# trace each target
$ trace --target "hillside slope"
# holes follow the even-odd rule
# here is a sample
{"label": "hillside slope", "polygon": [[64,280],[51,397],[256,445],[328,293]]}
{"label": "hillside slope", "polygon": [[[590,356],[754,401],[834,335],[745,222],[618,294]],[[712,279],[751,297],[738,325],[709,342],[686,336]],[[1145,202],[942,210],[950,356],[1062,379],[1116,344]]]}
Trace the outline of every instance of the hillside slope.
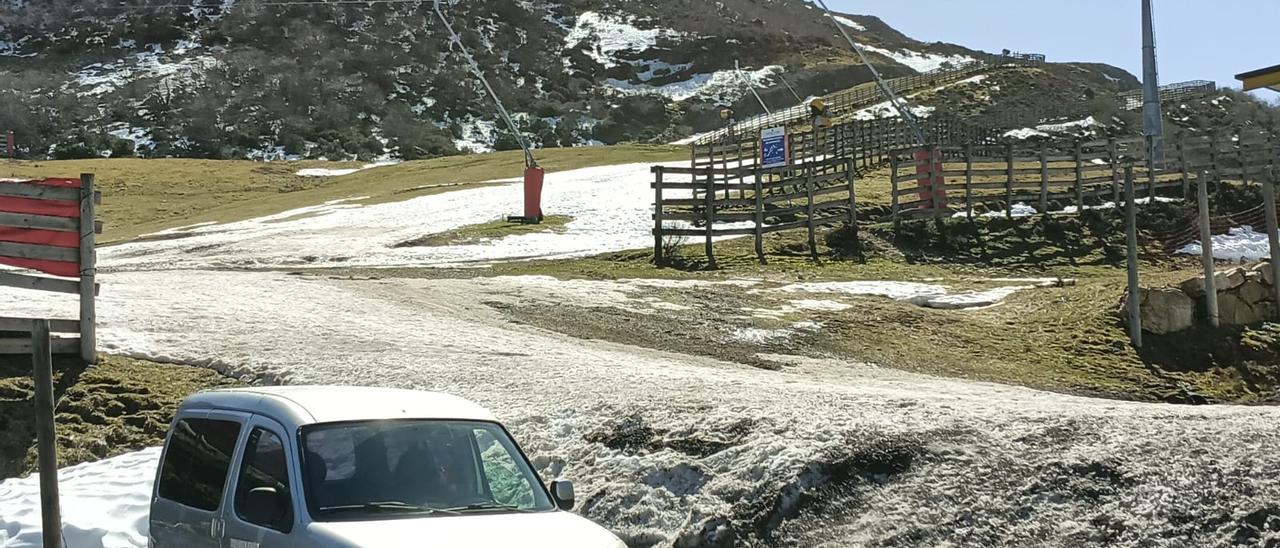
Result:
{"label": "hillside slope", "polygon": [[[238,0],[165,7],[139,0],[124,0],[107,5],[95,0],[56,0],[38,4],[19,0],[0,1],[0,72],[12,85],[1,93],[0,128],[16,131],[22,156],[68,158],[104,155],[185,156],[211,158],[325,158],[333,160],[390,156],[408,159],[516,147],[516,140],[497,125],[493,107],[426,3],[274,5],[260,0]],[[802,96],[844,88],[870,79],[865,67],[857,66],[830,20],[808,2],[793,0],[754,1],[478,0],[451,4],[447,15],[536,146],[544,147],[668,139],[716,127],[719,103],[734,103],[743,116],[760,110],[742,82],[746,78],[765,90],[765,102],[790,105],[796,101],[782,79]],[[956,45],[922,43],[904,36],[875,17],[850,15],[838,18],[886,76],[907,75],[984,56]],[[1099,74],[1120,74],[1116,88],[1135,82],[1117,69],[1102,69]],[[736,60],[746,67],[741,74],[731,70]]]}

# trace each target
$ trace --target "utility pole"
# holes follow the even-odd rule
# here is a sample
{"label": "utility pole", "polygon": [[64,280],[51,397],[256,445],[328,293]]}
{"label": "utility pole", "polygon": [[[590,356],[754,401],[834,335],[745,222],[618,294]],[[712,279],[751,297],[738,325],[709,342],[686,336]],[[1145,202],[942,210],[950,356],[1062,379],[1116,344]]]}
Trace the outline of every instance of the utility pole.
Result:
{"label": "utility pole", "polygon": [[743,83],[751,92],[764,110],[766,114],[772,114],[772,112],[762,99],[749,79],[743,74],[738,60],[735,59],[735,73]]}
{"label": "utility pole", "polygon": [[927,138],[914,115],[888,86],[874,67],[867,59],[861,48],[852,39],[844,27],[836,20],[834,15],[823,0],[818,0],[818,2],[834,25],[858,56],[861,61],[870,71],[881,92],[889,98],[891,104],[903,119],[907,121],[919,145],[927,145]]}
{"label": "utility pole", "polygon": [[1143,87],[1144,101],[1144,134],[1146,138],[1148,165],[1148,170],[1162,167],[1164,163],[1164,143],[1162,110],[1159,94],[1159,81],[1154,30],[1154,20],[1152,0],[1142,0],[1143,65],[1144,71]]}

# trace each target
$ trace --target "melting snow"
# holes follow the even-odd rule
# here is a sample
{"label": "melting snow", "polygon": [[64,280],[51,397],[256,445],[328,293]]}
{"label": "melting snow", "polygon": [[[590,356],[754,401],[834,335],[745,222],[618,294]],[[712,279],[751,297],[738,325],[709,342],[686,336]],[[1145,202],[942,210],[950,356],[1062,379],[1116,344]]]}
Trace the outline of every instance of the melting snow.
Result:
{"label": "melting snow", "polygon": [[864,32],[868,29],[863,25],[853,20],[846,17],[838,16],[834,16],[834,18],[838,23],[857,31]]}
{"label": "melting snow", "polygon": [[338,169],[312,168],[302,169],[296,172],[296,176],[309,177],[339,177],[374,168],[391,166],[399,163],[389,161],[366,164],[358,168]]}
{"label": "melting snow", "polygon": [[880,54],[898,63],[906,66],[920,73],[931,72],[947,66],[959,66],[977,61],[970,57],[962,55],[954,55],[950,56],[918,52],[904,49],[899,51],[894,51],[867,45],[859,45],[862,49]]}
{"label": "melting snow", "polygon": [[581,50],[608,69],[626,62],[618,59],[614,56],[621,52],[643,52],[655,46],[661,37],[679,37],[679,33],[665,29],[641,29],[633,25],[634,18],[602,14],[594,11],[587,11],[579,15],[572,30],[565,37],[564,42],[566,49],[586,45]]}
{"label": "melting snow", "polygon": [[1096,119],[1092,116],[1085,119],[1066,123],[1040,125],[1033,128],[1025,128],[1013,130],[1005,133],[1003,137],[1020,140],[1024,140],[1035,137],[1050,137],[1054,134],[1072,133],[1099,125]]}
{"label": "melting snow", "polygon": [[[59,485],[64,537],[67,548],[97,548],[142,547],[147,545],[148,516],[151,490],[160,456],[158,447],[105,460],[73,466],[59,471]],[[0,544],[5,547],[42,546],[39,477],[34,474],[28,477],[9,479],[0,484]]]}
{"label": "melting snow", "polygon": [[[737,72],[733,70],[725,70],[707,74],[698,74],[687,80],[657,86],[645,84],[636,84],[616,79],[606,79],[606,85],[623,94],[649,94],[660,95],[676,101],[681,101],[696,97],[702,97],[712,101],[722,102],[737,99],[751,92],[743,84]],[[771,85],[772,78],[784,70],[782,66],[772,65],[756,70],[743,70],[741,74],[757,88],[763,88]]]}
{"label": "melting snow", "polygon": [[[1229,229],[1228,234],[1212,236],[1213,254],[1215,259],[1234,261],[1256,261],[1269,258],[1271,254],[1267,237],[1265,232],[1256,232],[1252,226],[1244,226]],[[1200,240],[1178,249],[1178,253],[1199,256],[1203,251]]]}
{"label": "melting snow", "polygon": [[868,296],[879,296],[928,308],[953,309],[981,308],[997,304],[1017,291],[1033,288],[1028,286],[1005,287],[982,291],[975,291],[950,294],[945,286],[913,282],[883,281],[852,281],[850,282],[814,282],[794,284],[768,290],[789,293],[829,293]]}

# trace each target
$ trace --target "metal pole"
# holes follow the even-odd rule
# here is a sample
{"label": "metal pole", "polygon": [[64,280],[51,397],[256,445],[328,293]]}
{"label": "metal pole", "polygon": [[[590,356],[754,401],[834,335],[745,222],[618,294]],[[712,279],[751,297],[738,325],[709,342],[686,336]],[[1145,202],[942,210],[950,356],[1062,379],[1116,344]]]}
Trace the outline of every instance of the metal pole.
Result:
{"label": "metal pole", "polygon": [[1198,183],[1198,198],[1200,233],[1202,248],[1202,260],[1205,276],[1206,309],[1210,325],[1214,327],[1220,327],[1220,318],[1216,286],[1212,237],[1210,225],[1210,217],[1208,203],[1207,174],[1202,174]]}
{"label": "metal pole", "polygon": [[531,147],[488,82],[478,64],[463,43],[461,39],[455,32],[440,8],[440,0],[434,0],[434,10],[451,36],[452,42],[458,45],[474,74],[481,82],[495,103],[502,117],[519,142],[525,155],[526,167],[539,167],[532,153]]}
{"label": "metal pole", "polygon": [[52,372],[52,359],[50,345],[50,325],[48,320],[33,320],[32,325],[32,346],[33,378],[35,386],[36,425],[38,450],[38,466],[41,502],[43,547],[48,548],[62,548],[62,525],[60,513],[55,424],[54,420],[55,406]]}
{"label": "metal pole", "polygon": [[96,235],[96,226],[95,185],[94,174],[81,174],[79,248],[80,266],[79,297],[80,345],[81,359],[87,364],[96,364]]}
{"label": "metal pole", "polygon": [[1144,101],[1144,130],[1150,167],[1162,168],[1164,164],[1164,146],[1162,110],[1159,95],[1159,80],[1154,29],[1152,0],[1142,0],[1143,67],[1144,71],[1143,89]]}
{"label": "metal pole", "polygon": [[1137,245],[1136,199],[1134,189],[1134,175],[1132,165],[1127,165],[1125,171],[1126,213],[1126,224],[1128,255],[1128,308],[1131,340],[1135,348],[1142,348],[1142,329],[1141,325],[1139,279]]}
{"label": "metal pole", "polygon": [[1274,181],[1266,177],[1262,181],[1265,212],[1271,258],[1271,265],[1273,276],[1273,288],[1277,300],[1275,305],[1280,308],[1280,277],[1275,276],[1280,273],[1280,227],[1278,227]]}
{"label": "metal pole", "polygon": [[742,73],[739,62],[735,59],[735,73],[742,82],[750,91],[755,97],[764,110],[766,114],[772,114],[772,112],[759,95],[751,82]]}
{"label": "metal pole", "polygon": [[828,17],[858,56],[862,63],[870,70],[878,87],[888,98],[895,109],[908,124],[915,136],[919,145],[927,145],[927,138],[913,113],[908,109],[904,107],[902,102],[887,85],[874,67],[867,59],[861,48],[852,39],[843,26],[836,20],[834,15],[823,0],[818,0],[819,5],[823,8]]}

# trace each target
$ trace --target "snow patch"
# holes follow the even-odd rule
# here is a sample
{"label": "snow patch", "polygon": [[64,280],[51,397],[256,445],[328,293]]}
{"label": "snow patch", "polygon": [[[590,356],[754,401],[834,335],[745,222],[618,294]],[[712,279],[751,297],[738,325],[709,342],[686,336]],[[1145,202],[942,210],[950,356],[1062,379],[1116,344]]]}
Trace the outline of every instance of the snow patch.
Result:
{"label": "snow patch", "polygon": [[[148,521],[151,490],[157,470],[161,448],[150,449],[58,470],[64,540],[68,548],[97,548],[142,547],[147,545]],[[0,484],[0,501],[4,502],[0,517],[0,545],[7,547],[42,546],[42,525],[40,509],[39,474],[7,480]]]}
{"label": "snow patch", "polygon": [[1039,125],[1033,128],[1024,128],[1008,131],[1003,136],[1011,139],[1024,140],[1036,137],[1047,138],[1057,134],[1079,133],[1080,131],[1101,125],[1092,115],[1084,119],[1065,123]]}
{"label": "snow patch", "polygon": [[924,53],[905,49],[897,51],[890,50],[867,45],[859,45],[862,49],[880,54],[898,63],[921,73],[936,71],[947,66],[957,67],[963,65],[976,62],[974,58],[962,55],[947,55]]}
{"label": "snow patch", "polygon": [[963,292],[951,294],[946,287],[940,285],[912,282],[884,281],[852,281],[850,282],[814,282],[793,284],[769,290],[787,293],[829,293],[862,296],[879,296],[928,308],[949,309],[967,309],[987,307],[997,304],[1018,291],[1032,288],[1032,286],[1018,286],[997,288],[988,290]]}
{"label": "snow patch", "polygon": [[659,38],[666,37],[680,37],[680,33],[665,29],[640,29],[634,25],[635,18],[602,14],[591,10],[579,15],[572,30],[565,36],[564,45],[566,49],[578,47],[582,51],[605,67],[612,68],[626,62],[618,59],[616,55],[623,52],[643,52],[657,45]]}
{"label": "snow patch", "polygon": [[[1246,261],[1257,261],[1269,258],[1271,254],[1266,233],[1257,231],[1251,226],[1244,226],[1229,229],[1228,234],[1212,236],[1213,254],[1215,259],[1241,262]],[[1178,253],[1199,256],[1203,251],[1201,241],[1196,241],[1178,250]]]}
{"label": "snow patch", "polygon": [[833,16],[836,21],[842,25],[843,25],[857,31],[864,32],[868,29],[863,25],[849,18],[841,16]]}
{"label": "snow patch", "polygon": [[358,168],[338,169],[312,168],[302,169],[296,172],[296,176],[307,177],[339,177],[374,168],[396,165],[400,162],[389,161],[366,164]]}

